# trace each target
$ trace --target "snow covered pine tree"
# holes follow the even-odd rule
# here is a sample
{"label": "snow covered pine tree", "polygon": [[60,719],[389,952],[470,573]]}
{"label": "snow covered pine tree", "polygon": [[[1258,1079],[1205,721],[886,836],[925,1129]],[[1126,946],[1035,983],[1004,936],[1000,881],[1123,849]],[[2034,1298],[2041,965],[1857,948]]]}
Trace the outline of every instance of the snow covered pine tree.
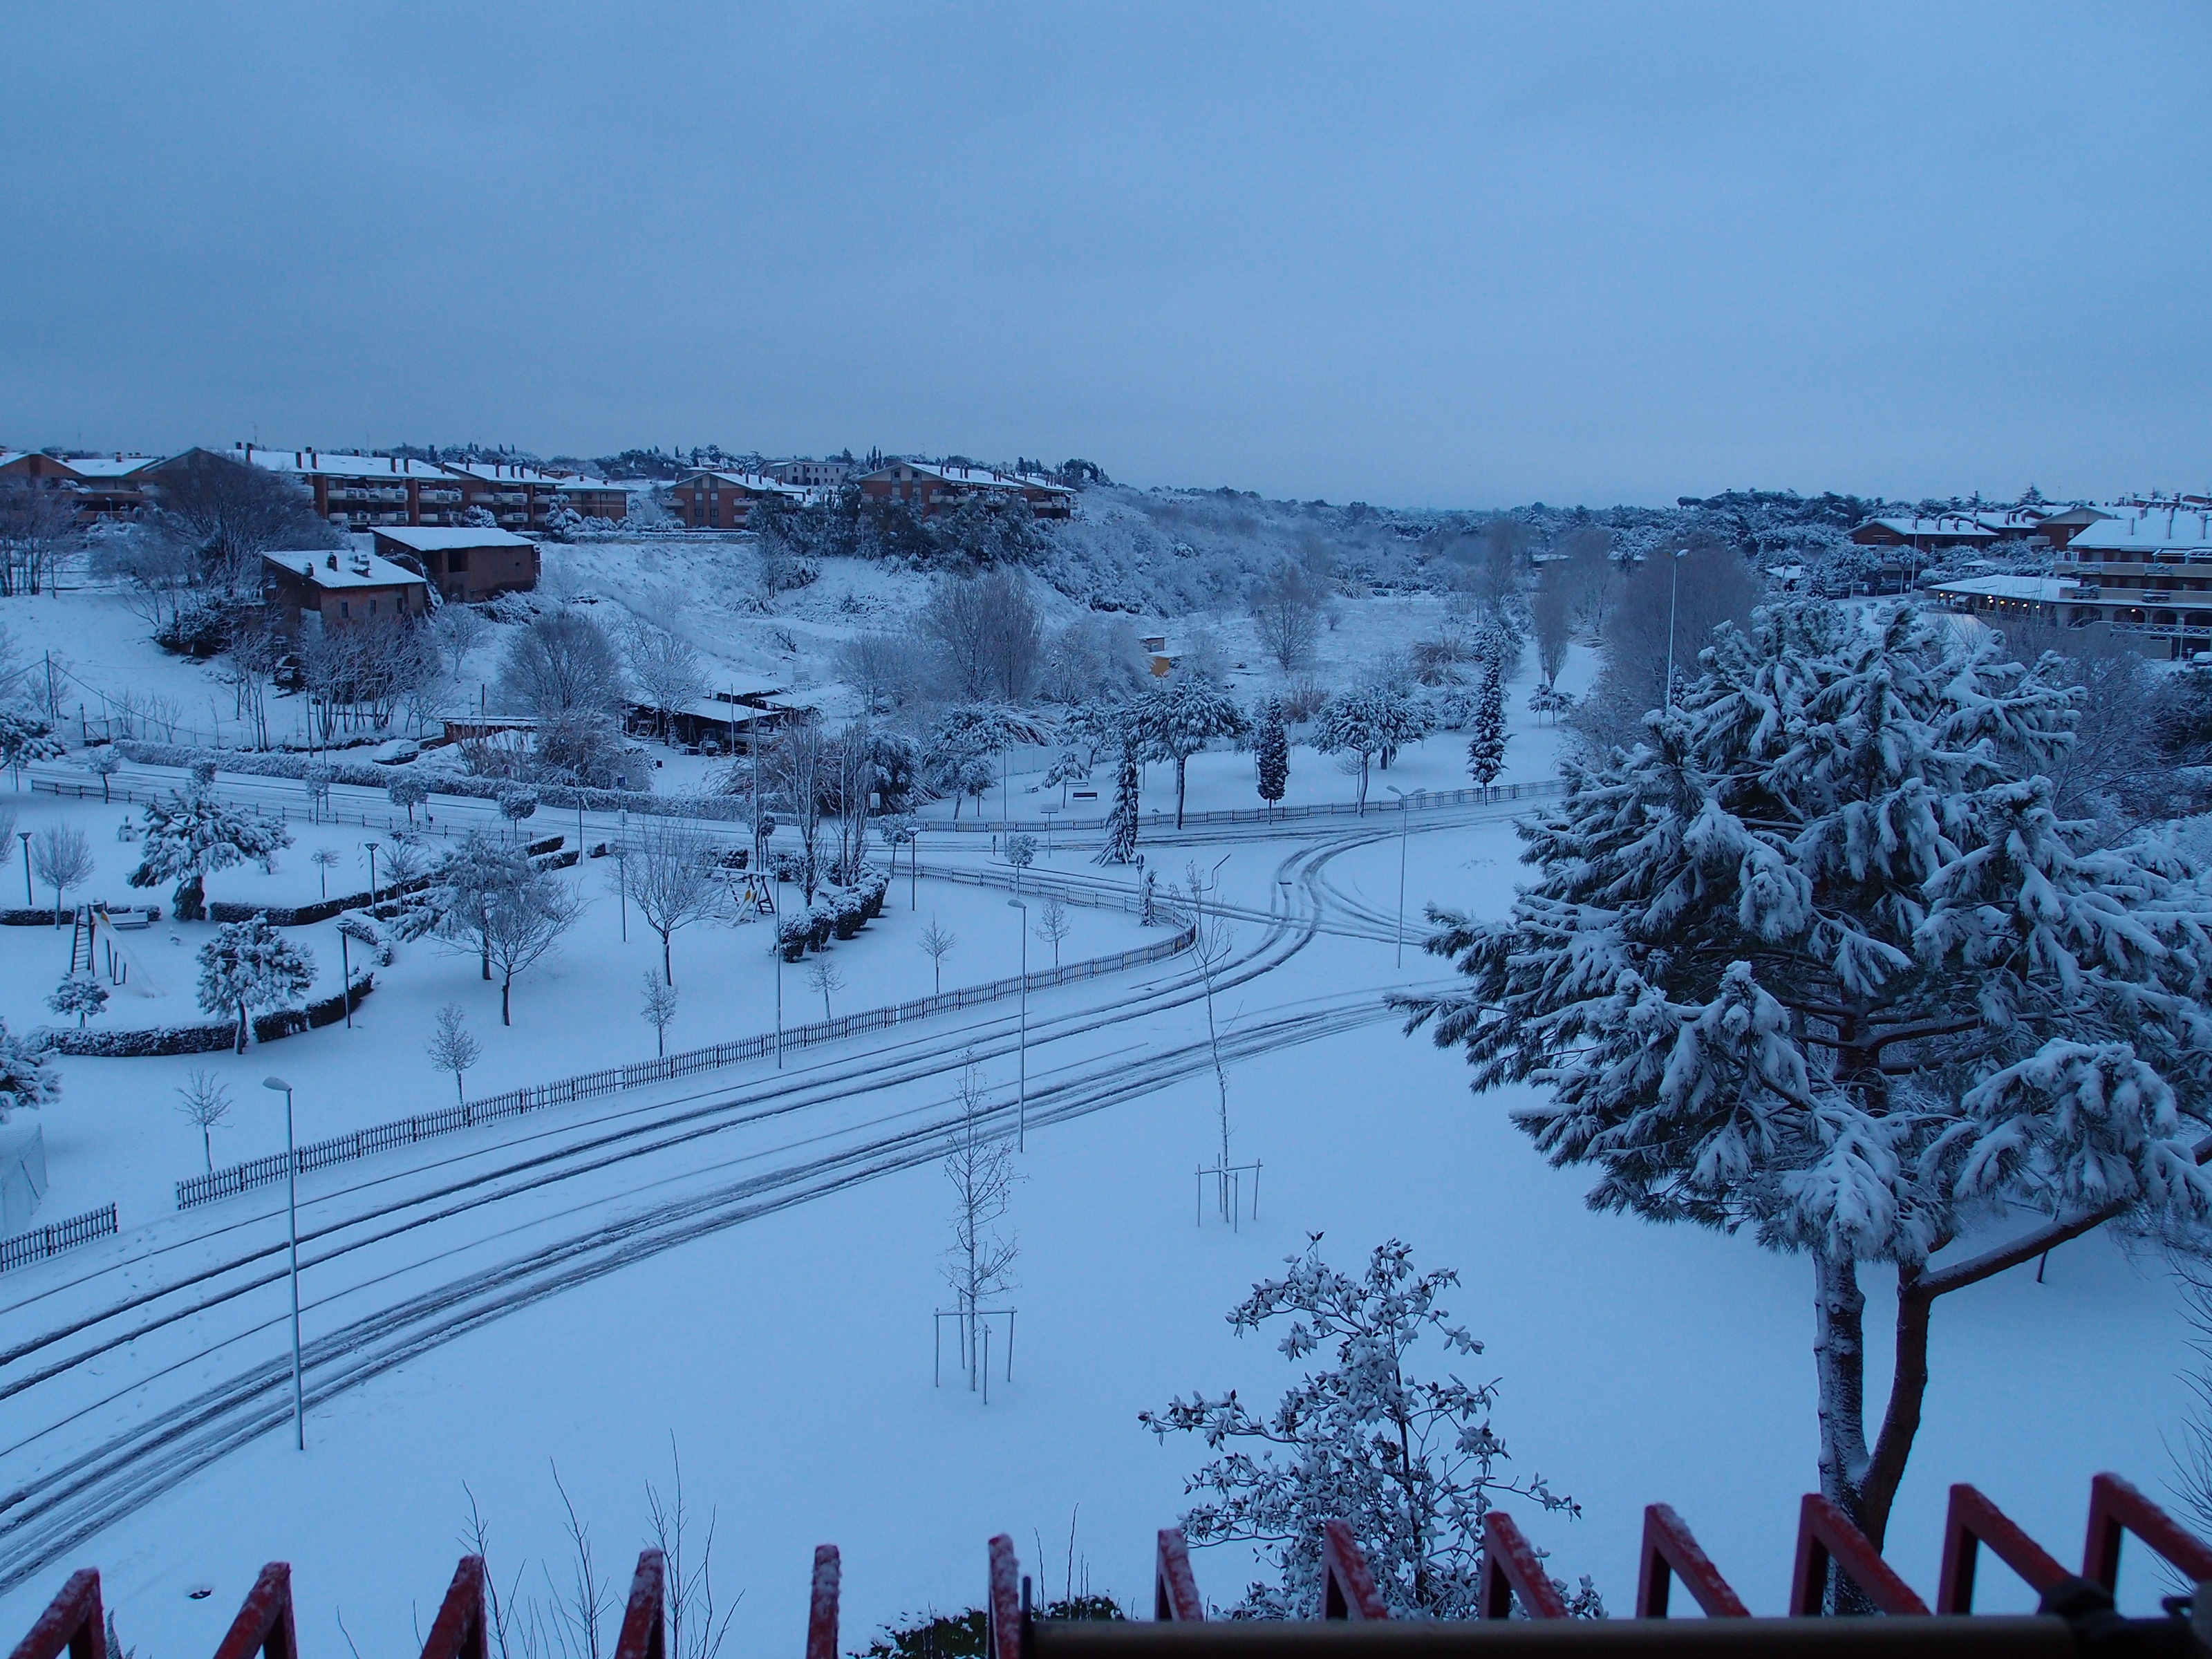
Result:
{"label": "snow covered pine tree", "polygon": [[1503,769],[1506,739],[1502,678],[1495,658],[1484,659],[1474,710],[1468,753],[1469,773],[1476,785],[1486,787],[1494,781]]}
{"label": "snow covered pine tree", "polygon": [[[2069,693],[1906,609],[1880,626],[1812,600],[1759,611],[1747,633],[1724,628],[1674,709],[1646,715],[1646,740],[1600,765],[1570,766],[1565,802],[1522,832],[1540,876],[1504,922],[1482,924],[1437,909],[1431,951],[1458,957],[1467,993],[1404,1003],[1443,1046],[1466,1044],[1479,1091],[1528,1081],[1548,1097],[1513,1114],[1555,1164],[1599,1164],[1592,1207],[1737,1230],[1814,1261],[1821,1487],[1880,1545],[1923,1410],[1933,1303],[2110,1221],[2193,1227],[2212,1214],[2207,1085],[2212,1082],[2212,897],[2155,842],[2095,850],[2054,816],[2040,764],[2069,741]],[[1870,1447],[1864,1423],[1862,1262],[1893,1263],[1899,1293],[1894,1370],[1885,1419]],[[2015,1209],[2048,1218],[2007,1237]]]}
{"label": "snow covered pine tree", "polygon": [[173,916],[178,921],[200,921],[205,915],[204,886],[207,875],[246,861],[258,862],[265,871],[273,869],[276,852],[292,844],[292,836],[279,821],[224,804],[197,777],[191,787],[144,806],[141,865],[127,878],[130,886],[145,888],[173,879]]}
{"label": "snow covered pine tree", "polygon": [[1120,753],[1117,768],[1115,800],[1106,823],[1106,842],[1093,860],[1103,864],[1127,864],[1135,860],[1139,816],[1139,769],[1136,749],[1133,744],[1125,744]]}
{"label": "snow covered pine tree", "polygon": [[1253,743],[1258,793],[1271,811],[1286,793],[1289,759],[1289,747],[1281,699],[1270,696],[1260,707],[1255,716]]}

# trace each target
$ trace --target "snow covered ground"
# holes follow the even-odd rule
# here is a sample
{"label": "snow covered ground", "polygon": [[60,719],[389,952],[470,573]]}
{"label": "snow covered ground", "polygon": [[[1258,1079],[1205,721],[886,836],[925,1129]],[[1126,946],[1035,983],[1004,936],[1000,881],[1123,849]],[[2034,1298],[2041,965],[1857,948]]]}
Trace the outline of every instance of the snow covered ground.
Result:
{"label": "snow covered ground", "polygon": [[[98,1562],[125,1641],[157,1656],[212,1646],[262,1561],[289,1559],[307,1647],[390,1653],[412,1641],[450,1574],[471,1493],[487,1517],[502,1582],[527,1559],[562,1570],[559,1476],[617,1578],[644,1540],[646,1481],[667,1486],[673,1444],[691,1505],[718,1513],[717,1568],[742,1649],[797,1650],[812,1545],[844,1548],[846,1647],[901,1613],[979,1599],[986,1537],[1004,1529],[1051,1593],[1072,1547],[1094,1587],[1144,1602],[1154,1528],[1173,1520],[1202,1447],[1153,1443],[1135,1413],[1196,1388],[1269,1401],[1292,1373],[1268,1341],[1236,1341],[1222,1313],[1313,1234],[1340,1268],[1392,1236],[1463,1279],[1449,1306],[1489,1346],[1462,1374],[1504,1382],[1496,1422],[1516,1460],[1582,1501],[1583,1519],[1521,1516],[1565,1574],[1592,1573],[1618,1612],[1630,1601],[1643,1504],[1672,1502],[1758,1611],[1778,1607],[1815,1452],[1808,1267],[1738,1240],[1592,1214],[1506,1119],[1514,1095],[1470,1097],[1460,1060],[1401,1034],[1382,995],[1442,977],[1442,964],[1395,942],[1401,878],[1409,921],[1431,899],[1494,916],[1510,904],[1519,847],[1502,811],[1397,814],[1387,789],[1462,786],[1464,739],[1443,733],[1373,775],[1369,815],[1175,838],[1149,821],[1174,809],[1171,769],[1146,769],[1147,865],[1167,878],[1216,860],[1244,965],[1221,994],[1237,1155],[1265,1164],[1258,1218],[1234,1233],[1193,1212],[1216,1133],[1203,1005],[1188,963],[1172,962],[1032,997],[1029,1133],[1011,1221],[1021,1241],[1014,1373],[988,1405],[930,1370],[951,1198],[932,1154],[965,1059],[1003,1108],[1019,1073],[1016,1010],[1006,1004],[763,1064],[518,1120],[303,1178],[308,1452],[290,1448],[280,1188],[177,1215],[170,1183],[203,1165],[198,1132],[171,1108],[185,1070],[216,1071],[238,1102],[218,1164],[282,1145],[271,1070],[295,1084],[305,1138],[443,1104],[452,1087],[422,1053],[437,1006],[459,1002],[485,1048],[471,1097],[653,1053],[638,989],[660,949],[588,860],[572,873],[595,901],[558,958],[517,981],[512,1029],[470,959],[407,945],[355,1020],[234,1057],[64,1062],[63,1102],[43,1115],[54,1185],[43,1217],[118,1200],[124,1235],[1,1278],[0,1490],[34,1494],[0,1514],[0,1578],[38,1528],[70,1529],[73,1500],[104,1522],[0,1595],[0,1627],[26,1625],[72,1565]],[[1946,1302],[1936,1319],[1935,1381],[1889,1550],[1910,1580],[1933,1588],[1944,1485],[1972,1479],[2063,1556],[2097,1468],[2158,1488],[2189,1402],[2187,1333],[2162,1264],[2095,1237]],[[680,593],[697,640],[730,673],[828,689],[834,643],[918,599],[920,579],[837,562],[774,618],[716,599],[740,586],[734,546],[665,541],[550,550],[548,587],[653,609]],[[933,981],[915,934],[933,915],[959,937],[946,986],[1012,973],[1019,945],[1004,891],[924,877],[915,907],[902,870],[883,917],[836,950],[838,1013],[921,994]],[[21,647],[61,652],[87,683],[162,686],[180,708],[209,702],[210,671],[159,653],[111,598],[77,594],[0,605]],[[678,935],[676,1049],[767,1028],[775,992],[763,927],[709,925]],[[298,785],[225,777],[227,793],[289,809],[299,840],[274,873],[223,872],[210,898],[313,898],[316,845],[352,859],[391,811],[373,791],[334,792],[352,826],[303,824]],[[191,1021],[193,929],[165,924],[132,939],[162,998],[112,1002],[106,1024]],[[0,1009],[15,1029],[41,1023],[68,934],[0,928]],[[10,793],[26,830],[63,817],[92,832],[97,895],[120,901],[135,851],[112,838],[125,808]],[[1323,648],[1346,665],[1427,629],[1425,599],[1353,603]],[[227,1389],[234,1449],[164,1463],[162,1413]],[[1527,713],[1528,671],[1509,693],[1508,781],[1550,776],[1559,735]],[[1224,750],[1190,763],[1192,810],[1255,806],[1250,758]],[[1158,938],[1120,910],[1073,907],[1071,959]],[[1356,781],[1305,747],[1292,753],[1290,802],[1350,801]],[[986,836],[931,835],[923,863],[1004,871]],[[1246,1564],[1223,1551],[1200,1556],[1201,1589],[1233,1600]],[[120,1473],[26,1519],[106,1447]],[[1042,754],[1018,757],[1005,799],[1030,819]],[[695,788],[711,763],[664,752],[659,790]],[[819,1018],[800,969],[784,969],[787,1018]],[[300,930],[334,988],[338,954],[328,924]],[[1869,1273],[1874,1373],[1887,1365],[1879,1274]],[[1085,849],[1058,845],[1045,871],[1096,878]],[[439,801],[448,826],[488,820],[483,805]],[[2139,1566],[2123,1582],[2139,1608],[2162,1587]],[[2022,1606],[2018,1587],[1990,1571],[1986,1603]],[[547,810],[529,830],[574,835],[574,817]],[[366,866],[345,863],[331,890],[364,886]]]}

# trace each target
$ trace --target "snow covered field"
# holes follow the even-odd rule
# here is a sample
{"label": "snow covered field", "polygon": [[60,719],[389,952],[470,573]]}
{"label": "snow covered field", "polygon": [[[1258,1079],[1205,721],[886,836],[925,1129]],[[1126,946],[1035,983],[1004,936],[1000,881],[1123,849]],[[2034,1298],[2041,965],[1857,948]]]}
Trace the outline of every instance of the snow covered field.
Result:
{"label": "snow covered field", "polygon": [[[198,1132],[172,1108],[186,1071],[216,1072],[237,1103],[214,1146],[218,1165],[282,1147],[274,1071],[295,1085],[303,1139],[447,1103],[453,1085],[423,1055],[437,1007],[458,1003],[484,1047],[471,1097],[653,1053],[638,1001],[661,948],[590,860],[567,873],[593,901],[556,957],[517,981],[511,1029],[471,957],[405,945],[354,1021],[234,1055],[63,1062],[63,1100],[43,1114],[52,1183],[41,1219],[117,1200],[124,1233],[0,1279],[0,1489],[28,1493],[0,1536],[0,1579],[15,1578],[37,1538],[69,1542],[0,1596],[0,1620],[25,1624],[73,1565],[97,1560],[125,1641],[156,1657],[213,1644],[262,1561],[289,1559],[307,1647],[396,1651],[443,1591],[473,1492],[504,1579],[528,1559],[562,1571],[559,1477],[618,1578],[644,1538],[646,1481],[668,1486],[672,1443],[694,1510],[718,1513],[717,1573],[743,1649],[797,1650],[812,1545],[844,1548],[846,1647],[899,1614],[980,1599],[985,1538],[1008,1530],[1045,1591],[1058,1594],[1069,1540],[1093,1588],[1145,1601],[1154,1529],[1174,1520],[1202,1446],[1153,1443],[1135,1413],[1197,1389],[1271,1401],[1292,1373],[1267,1340],[1236,1341],[1222,1314],[1314,1234],[1341,1269],[1391,1236],[1462,1276],[1449,1307],[1489,1346],[1462,1374],[1504,1383],[1496,1422],[1516,1462],[1581,1500],[1583,1518],[1520,1516],[1564,1575],[1593,1574],[1617,1613],[1630,1601],[1643,1504],[1672,1502],[1759,1612],[1781,1603],[1798,1497],[1815,1479],[1808,1267],[1737,1240],[1589,1213],[1587,1174],[1551,1172],[1507,1117],[1515,1093],[1470,1097],[1461,1060],[1402,1034],[1382,995],[1442,979],[1443,964],[1396,942],[1401,876],[1408,937],[1428,900],[1499,916],[1522,874],[1507,808],[1398,812],[1389,791],[1464,786],[1463,737],[1437,733],[1372,775],[1368,813],[1172,836],[1173,770],[1147,768],[1143,850],[1164,882],[1217,861],[1238,964],[1219,993],[1237,1156],[1265,1164],[1257,1221],[1196,1224],[1196,1169],[1217,1146],[1203,992],[1186,960],[1032,995],[1027,1143],[1016,1194],[1018,1351],[988,1406],[930,1369],[951,1196],[934,1160],[963,1062],[1008,1112],[1019,1073],[1018,1012],[1009,1002],[815,1050],[482,1127],[301,1180],[308,1452],[290,1449],[281,1187],[178,1215],[171,1183],[203,1166]],[[1936,1380],[1888,1549],[1911,1581],[1932,1588],[1945,1484],[1971,1479],[2054,1547],[2078,1528],[2089,1473],[2114,1468],[2156,1492],[2189,1401],[2187,1332],[2162,1263],[2094,1237],[1947,1302],[1936,1325]],[[831,648],[921,597],[921,580],[838,561],[775,618],[714,601],[716,544],[669,541],[550,550],[548,588],[651,608],[681,592],[699,643],[731,674],[833,693]],[[913,901],[902,866],[880,918],[835,950],[837,1014],[926,994],[933,977],[915,937],[933,918],[957,936],[946,988],[1013,973],[1020,939],[1003,890],[925,876]],[[159,653],[111,598],[77,594],[0,605],[21,647],[63,653],[87,683],[161,685],[180,708],[209,705],[210,671]],[[765,926],[713,923],[678,934],[672,1051],[770,1028],[776,988]],[[374,791],[336,789],[343,824],[307,824],[300,785],[225,776],[226,794],[288,811],[297,840],[271,875],[235,868],[210,879],[211,900],[315,898],[314,848],[337,851],[333,894],[368,884],[360,848],[393,811]],[[102,1024],[199,1023],[190,962],[205,927],[163,923],[131,940],[144,964]],[[84,891],[120,902],[137,850],[114,839],[125,805],[9,793],[24,828],[84,826],[100,867]],[[0,928],[0,1010],[17,1030],[42,1023],[69,933]],[[1342,669],[1433,625],[1422,599],[1354,603],[1323,650]],[[1508,692],[1507,782],[1551,777],[1559,736],[1526,711],[1527,669]],[[1219,750],[1189,763],[1192,811],[1255,806],[1250,757]],[[1121,909],[1070,907],[1069,961],[1158,939]],[[1298,746],[1287,804],[1349,802],[1357,781]],[[987,834],[924,837],[923,867],[1006,871]],[[1018,755],[1003,797],[1015,818],[1035,818],[1048,750]],[[1233,1601],[1247,1565],[1226,1550],[1198,1558],[1201,1589]],[[292,931],[316,952],[319,994],[338,983],[334,924]],[[713,763],[663,750],[658,790],[698,788]],[[172,1414],[204,1399],[226,1439],[163,1435]],[[785,968],[786,1021],[822,1017],[802,966]],[[1870,1364],[1886,1376],[1886,1310],[1869,1272]],[[1065,836],[1037,873],[1101,876]],[[445,827],[495,823],[487,805],[440,799]],[[575,816],[545,809],[526,831],[575,836]],[[1985,1604],[2022,1606],[2017,1586],[1990,1572]],[[2135,1569],[2127,1599],[2149,1607],[2160,1585]],[[1561,682],[1578,690],[1592,665],[1577,651]],[[1251,653],[1239,695],[1269,684]]]}

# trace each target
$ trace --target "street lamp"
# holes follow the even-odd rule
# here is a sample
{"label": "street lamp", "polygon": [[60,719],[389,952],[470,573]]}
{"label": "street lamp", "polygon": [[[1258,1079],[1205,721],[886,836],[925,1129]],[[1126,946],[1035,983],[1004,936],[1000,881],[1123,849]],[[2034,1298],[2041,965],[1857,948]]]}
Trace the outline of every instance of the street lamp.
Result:
{"label": "street lamp", "polygon": [[371,878],[371,895],[373,905],[378,901],[378,887],[376,872],[376,859],[379,849],[376,842],[371,841],[362,843],[368,854]]}
{"label": "street lamp", "polygon": [[26,881],[27,907],[35,907],[36,902],[32,885],[32,866],[29,845],[32,836],[32,831],[17,831],[19,838],[22,843]]}
{"label": "street lamp", "polygon": [[775,1001],[776,1064],[779,1070],[783,1066],[783,1039],[781,970],[784,961],[784,950],[782,945],[779,915],[776,921],[773,954],[775,962]]}
{"label": "street lamp", "polygon": [[1026,1082],[1026,1007],[1027,971],[1026,967],[1027,903],[1019,898],[1011,898],[1008,904],[1020,912],[1021,957],[1019,1064],[1018,1091],[1018,1151],[1025,1152]]}
{"label": "street lamp", "polygon": [[1410,799],[1425,796],[1425,788],[1416,789],[1410,795],[1395,786],[1386,785],[1390,793],[1399,797],[1401,807],[1401,867],[1397,909],[1397,936],[1395,965],[1402,969],[1403,921],[1407,862],[1407,840],[1409,825]]}
{"label": "street lamp", "polygon": [[273,1076],[265,1079],[264,1087],[284,1094],[286,1103],[289,1274],[291,1291],[292,1368],[296,1449],[304,1452],[304,1422],[301,1376],[299,1279],[296,1208],[296,1153],[295,1149],[292,1087],[282,1079]]}
{"label": "street lamp", "polygon": [[1663,707],[1671,709],[1674,665],[1675,623],[1679,588],[1679,574],[1681,562],[1690,550],[1681,549],[1672,553],[1668,641],[1666,684]]}

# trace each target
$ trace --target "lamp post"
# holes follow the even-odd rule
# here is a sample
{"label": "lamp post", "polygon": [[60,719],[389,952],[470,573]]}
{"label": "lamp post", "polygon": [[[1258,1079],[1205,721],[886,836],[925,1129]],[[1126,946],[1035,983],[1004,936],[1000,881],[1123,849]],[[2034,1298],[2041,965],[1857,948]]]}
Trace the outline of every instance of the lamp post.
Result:
{"label": "lamp post", "polygon": [[1397,933],[1395,965],[1402,968],[1403,916],[1407,869],[1407,842],[1409,825],[1410,799],[1425,796],[1425,789],[1417,789],[1409,794],[1394,786],[1386,785],[1391,793],[1399,798],[1401,808],[1401,867],[1397,906]]}
{"label": "lamp post", "polygon": [[32,866],[29,844],[32,838],[32,831],[17,831],[22,845],[26,883],[27,907],[34,907],[36,902],[32,886]]}
{"label": "lamp post", "polygon": [[1679,592],[1679,574],[1681,560],[1686,556],[1688,549],[1680,549],[1672,553],[1667,678],[1662,707],[1671,709],[1674,665],[1675,623]]}
{"label": "lamp post", "polygon": [[296,1449],[304,1452],[304,1424],[301,1349],[301,1328],[296,1209],[296,1154],[295,1149],[292,1087],[282,1079],[273,1076],[265,1079],[264,1087],[283,1093],[286,1100],[288,1196],[290,1291],[291,1295],[292,1369]]}
{"label": "lamp post", "polygon": [[372,906],[378,901],[378,886],[376,871],[377,844],[372,841],[362,843],[368,854],[371,878],[371,889]]}
{"label": "lamp post", "polygon": [[1018,1151],[1025,1152],[1026,1083],[1026,1008],[1027,972],[1026,969],[1027,903],[1019,898],[1010,898],[1008,904],[1021,913],[1020,928],[1021,939],[1020,1026],[1018,1093]]}
{"label": "lamp post", "polygon": [[781,972],[784,958],[779,918],[773,952],[775,961],[776,1060],[778,1070],[783,1066],[783,1038]]}

